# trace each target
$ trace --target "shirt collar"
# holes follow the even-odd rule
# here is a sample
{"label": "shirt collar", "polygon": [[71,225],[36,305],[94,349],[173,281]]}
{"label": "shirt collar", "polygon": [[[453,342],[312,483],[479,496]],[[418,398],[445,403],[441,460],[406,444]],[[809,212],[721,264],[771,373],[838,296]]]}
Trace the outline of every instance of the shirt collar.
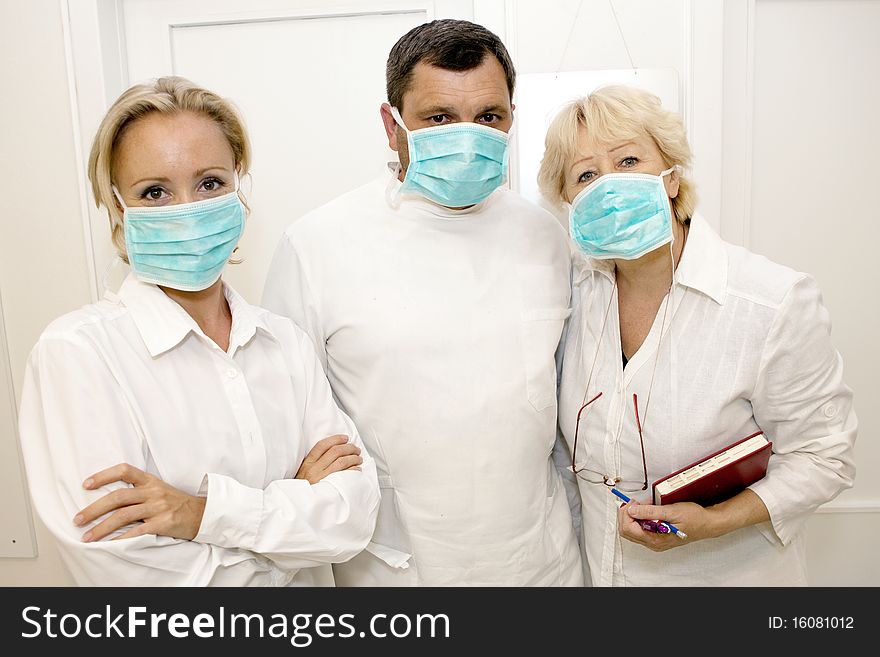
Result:
{"label": "shirt collar", "polygon": [[728,270],[728,255],[722,239],[701,216],[695,214],[692,218],[683,254],[676,273],[676,277],[679,284],[692,288],[710,297],[720,305],[724,304],[726,297]]}
{"label": "shirt collar", "polygon": [[[165,294],[157,285],[142,282],[131,272],[122,284],[117,296],[129,311],[137,328],[151,356],[155,357],[173,348],[181,342],[192,332],[213,345],[190,315],[179,305]],[[230,353],[249,342],[260,328],[275,340],[274,335],[253,307],[224,282],[222,287],[232,315],[232,328],[230,336]]]}
{"label": "shirt collar", "polygon": [[[686,243],[681,260],[676,272],[676,279],[679,284],[692,288],[710,297],[720,305],[724,303],[726,295],[728,268],[728,255],[721,238],[701,216],[695,214],[691,220]],[[575,246],[575,283],[583,281],[593,272],[601,273],[612,282],[614,281],[614,261],[584,257]]]}
{"label": "shirt collar", "polygon": [[223,286],[225,296],[229,305],[233,320],[230,338],[230,354],[237,348],[246,345],[255,335],[258,329],[277,342],[276,337],[254,306],[249,303],[229,285],[224,282]]}

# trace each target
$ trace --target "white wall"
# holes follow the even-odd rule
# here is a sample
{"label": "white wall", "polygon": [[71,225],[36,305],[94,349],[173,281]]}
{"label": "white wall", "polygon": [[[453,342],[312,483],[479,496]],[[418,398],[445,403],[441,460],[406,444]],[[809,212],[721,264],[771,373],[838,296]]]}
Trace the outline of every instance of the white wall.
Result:
{"label": "white wall", "polygon": [[[880,423],[880,412],[868,404],[877,393],[876,364],[868,339],[877,327],[877,306],[871,295],[878,278],[872,269],[871,237],[876,238],[880,216],[865,213],[867,199],[858,190],[875,188],[869,155],[880,151],[869,118],[877,99],[877,84],[871,74],[880,54],[874,44],[880,2],[848,0],[617,0],[614,4],[631,52],[627,55],[606,0],[512,0],[493,2],[471,2],[474,18],[504,36],[521,73],[627,67],[631,57],[638,67],[672,67],[682,73],[685,115],[695,155],[702,210],[726,238],[817,276],[834,319],[835,340],[844,355],[862,426],[858,486],[809,522],[810,582],[817,585],[880,585],[880,575],[871,548],[880,536],[878,449],[870,438]],[[9,185],[8,208],[0,220],[0,285],[16,392],[20,389],[26,355],[42,328],[53,318],[90,300],[93,285],[81,194],[83,190],[74,130],[83,120],[72,116],[59,0],[4,1],[0,40],[0,82],[8,92],[0,109],[3,179]],[[0,559],[0,585],[50,585],[71,583],[44,528],[37,526],[37,559]],[[855,239],[847,240],[843,228],[855,230]],[[855,174],[855,181],[845,181],[842,173]]]}
{"label": "white wall", "polygon": [[832,318],[832,337],[844,360],[846,381],[854,391],[860,430],[856,445],[857,474],[855,486],[810,518],[807,549],[811,585],[880,585],[880,569],[874,556],[880,531],[880,444],[874,439],[880,426],[880,417],[875,400],[880,392],[876,374],[880,363],[871,344],[880,323],[880,306],[876,301],[877,276],[875,246],[880,238],[880,209],[871,202],[877,188],[876,155],[880,150],[880,134],[875,127],[880,88],[875,70],[880,60],[880,3],[876,0],[727,0],[725,12],[723,236],[816,278]]}
{"label": "white wall", "polygon": [[[0,218],[0,285],[16,401],[20,391],[27,355],[43,328],[56,316],[89,302],[90,296],[76,158],[73,148],[72,122],[60,8],[57,0],[33,0],[22,2],[3,1],[0,25],[0,84],[4,90],[0,111],[0,149],[0,178],[4,183],[4,208]],[[11,558],[0,559],[0,585],[61,585],[72,584],[47,531],[37,521],[36,532],[39,556],[33,559]]]}

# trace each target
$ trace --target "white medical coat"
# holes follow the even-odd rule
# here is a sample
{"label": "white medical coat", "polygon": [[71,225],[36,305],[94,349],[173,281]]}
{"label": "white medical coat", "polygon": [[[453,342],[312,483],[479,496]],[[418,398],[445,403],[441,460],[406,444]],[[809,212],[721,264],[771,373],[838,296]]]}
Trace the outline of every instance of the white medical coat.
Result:
{"label": "white medical coat", "polygon": [[[380,179],[346,194],[294,222],[283,235],[270,268],[263,300],[265,306],[293,319],[309,333],[324,364],[336,398],[355,422],[377,463],[382,499],[376,532],[366,552],[333,569],[339,585],[582,585],[583,575],[566,494],[551,457],[556,437],[556,373],[554,354],[570,307],[570,263],[566,235],[553,217],[510,191],[500,189],[479,205],[453,211],[416,196],[403,195],[397,208],[386,202],[387,179]],[[400,183],[391,178],[389,191],[393,196]]]}

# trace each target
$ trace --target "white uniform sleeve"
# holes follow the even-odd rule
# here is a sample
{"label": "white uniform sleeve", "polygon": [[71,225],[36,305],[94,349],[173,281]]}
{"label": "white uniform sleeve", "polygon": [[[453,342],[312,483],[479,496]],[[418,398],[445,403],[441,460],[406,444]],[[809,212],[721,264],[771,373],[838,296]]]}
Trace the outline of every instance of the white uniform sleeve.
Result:
{"label": "white uniform sleeve", "polygon": [[314,295],[301,259],[288,233],[284,233],[277,246],[266,279],[261,306],[279,315],[290,318],[295,324],[306,332],[311,339],[322,366],[327,371],[326,336],[320,321],[319,301]]}
{"label": "white uniform sleeve", "polygon": [[93,345],[74,337],[43,338],[37,343],[28,360],[19,417],[21,443],[31,494],[38,514],[58,542],[61,555],[77,582],[82,585],[113,586],[186,586],[266,584],[271,580],[272,565],[250,553],[151,535],[114,541],[108,539],[84,544],[80,536],[93,525],[78,528],[73,521],[75,513],[114,489],[127,486],[121,482],[92,491],[82,488],[84,477],[124,461],[146,471],[148,450],[138,431],[134,413],[114,376]]}
{"label": "white uniform sleeve", "polygon": [[332,473],[313,486],[304,480],[290,479],[273,481],[265,490],[249,488],[229,477],[208,473],[207,502],[201,527],[195,541],[228,547],[243,547],[265,556],[285,568],[300,568],[348,560],[364,549],[373,533],[379,504],[379,489],[375,463],[367,452],[353,423],[334,403],[328,382],[307,336],[300,331],[291,332],[300,343],[291,347],[298,362],[290,363],[291,371],[300,374],[296,383],[307,453],[319,440],[334,434],[345,434],[360,448],[364,460],[361,469]]}
{"label": "white uniform sleeve", "polygon": [[766,477],[750,487],[762,500],[769,511],[773,528],[781,544],[786,545],[801,529],[808,516],[822,504],[831,500],[843,490],[852,486],[855,473],[853,448],[857,432],[857,420],[853,407],[852,390],[844,384],[842,358],[832,345],[830,317],[822,302],[820,291],[812,278],[804,277],[791,288],[782,304],[766,341],[756,388],[751,400],[756,421],[774,445]]}

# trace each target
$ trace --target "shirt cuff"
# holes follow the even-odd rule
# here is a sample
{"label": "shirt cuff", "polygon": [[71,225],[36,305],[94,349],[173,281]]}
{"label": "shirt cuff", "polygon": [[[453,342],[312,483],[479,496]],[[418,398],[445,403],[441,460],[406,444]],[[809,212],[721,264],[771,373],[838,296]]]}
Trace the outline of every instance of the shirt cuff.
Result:
{"label": "shirt cuff", "polygon": [[785,517],[772,491],[772,487],[769,482],[762,480],[748,487],[759,496],[769,512],[770,522],[761,523],[756,527],[770,542],[785,547],[802,531],[808,514]]}
{"label": "shirt cuff", "polygon": [[200,492],[206,488],[207,500],[199,532],[192,541],[227,548],[241,548],[250,550],[255,543],[263,512],[263,491],[244,486],[232,478],[223,475],[208,473],[205,477],[207,485],[203,482]]}

